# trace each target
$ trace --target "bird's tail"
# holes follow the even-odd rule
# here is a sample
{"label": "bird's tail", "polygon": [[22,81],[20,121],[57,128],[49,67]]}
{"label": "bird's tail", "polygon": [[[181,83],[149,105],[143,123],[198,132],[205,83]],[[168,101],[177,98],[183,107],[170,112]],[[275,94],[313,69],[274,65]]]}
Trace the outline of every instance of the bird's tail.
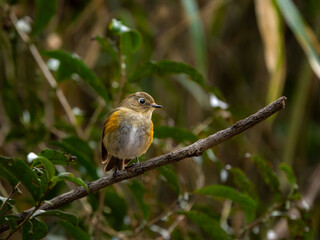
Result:
{"label": "bird's tail", "polygon": [[113,169],[118,170],[123,170],[125,166],[127,166],[129,163],[131,159],[121,159],[111,156],[111,157],[106,159],[105,162],[105,172],[107,172]]}

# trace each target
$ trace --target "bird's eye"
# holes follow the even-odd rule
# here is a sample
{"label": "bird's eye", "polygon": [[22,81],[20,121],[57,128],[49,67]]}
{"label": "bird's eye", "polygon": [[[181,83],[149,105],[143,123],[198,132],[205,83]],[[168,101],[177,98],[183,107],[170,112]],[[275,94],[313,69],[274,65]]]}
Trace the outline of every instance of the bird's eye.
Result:
{"label": "bird's eye", "polygon": [[140,104],[145,104],[146,100],[145,102],[145,99],[141,98],[138,100]]}

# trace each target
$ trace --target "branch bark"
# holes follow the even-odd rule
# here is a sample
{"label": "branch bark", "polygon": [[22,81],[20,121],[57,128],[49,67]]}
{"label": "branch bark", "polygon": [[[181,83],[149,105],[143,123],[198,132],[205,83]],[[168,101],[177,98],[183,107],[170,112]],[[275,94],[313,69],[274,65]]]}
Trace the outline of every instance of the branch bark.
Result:
{"label": "branch bark", "polygon": [[[285,103],[286,97],[283,96],[257,112],[246,118],[237,122],[228,128],[227,128],[205,138],[197,141],[190,145],[177,150],[134,165],[128,169],[118,172],[116,176],[110,174],[95,181],[87,183],[88,192],[82,187],[78,187],[66,193],[60,195],[43,204],[39,209],[44,210],[55,209],[95,192],[102,188],[127,179],[133,178],[158,167],[176,162],[186,158],[202,155],[204,151],[217,145],[229,139],[258,124],[285,107]],[[22,221],[28,214],[34,210],[34,207],[18,214]],[[0,225],[0,233],[8,229],[9,225]]]}

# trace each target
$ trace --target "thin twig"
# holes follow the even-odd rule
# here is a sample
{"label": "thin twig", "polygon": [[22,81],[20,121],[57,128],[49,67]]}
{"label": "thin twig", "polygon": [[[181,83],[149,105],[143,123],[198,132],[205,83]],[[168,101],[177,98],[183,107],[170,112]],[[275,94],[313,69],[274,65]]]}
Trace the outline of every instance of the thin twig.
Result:
{"label": "thin twig", "polygon": [[91,118],[90,119],[88,124],[86,128],[84,133],[86,138],[84,139],[88,139],[92,130],[93,127],[96,123],[100,114],[103,109],[104,105],[105,105],[103,100],[100,97],[97,102],[98,102],[98,105],[95,110]]}
{"label": "thin twig", "polygon": [[151,220],[146,224],[141,227],[137,228],[136,229],[134,234],[135,235],[131,237],[131,240],[136,240],[140,239],[140,234],[146,229],[144,228],[150,227],[150,226],[155,224],[159,221],[165,217],[169,216],[174,212],[177,207],[177,203],[175,200],[168,208],[169,210],[161,212],[161,213]]}
{"label": "thin twig", "polygon": [[[314,169],[307,182],[306,187],[302,195],[302,199],[299,203],[298,201],[298,206],[302,209],[312,209],[314,205],[314,203],[316,199],[320,194],[320,184],[319,180],[320,172],[320,162]],[[286,218],[282,218],[274,225],[273,230],[276,234],[274,240],[277,240],[287,238],[289,233],[289,230]],[[288,215],[290,215],[290,211],[291,212],[296,210],[296,206],[294,206],[288,210]]]}
{"label": "thin twig", "polygon": [[[188,158],[202,155],[207,150],[239,134],[263,121],[267,118],[284,108],[286,97],[280,97],[280,98],[257,112],[246,118],[237,122],[228,128],[227,128],[205,138],[197,141],[190,145],[169,153],[159,156],[138,164],[132,165],[132,167],[118,172],[117,175],[110,174],[97,180],[87,184],[88,191],[82,187],[78,187],[73,190],[58,196],[50,200],[50,203],[44,203],[39,209],[44,210],[55,209],[84,197],[99,190],[100,189],[118,182],[141,175],[146,172],[161,166],[179,161]],[[35,209],[31,208],[17,215],[23,220],[27,215]],[[0,225],[0,233],[9,228],[8,224]]]}
{"label": "thin twig", "polygon": [[10,231],[10,234],[4,239],[7,240],[16,232],[27,222],[30,218],[40,207],[50,189],[49,186],[48,187],[45,193],[44,193],[36,207],[34,208],[33,209],[23,220],[11,233]]}
{"label": "thin twig", "polygon": [[97,222],[92,226],[92,230],[94,231],[94,239],[98,239],[98,236],[100,228],[102,216],[103,209],[105,196],[105,192],[104,190],[100,190],[99,193],[99,199],[98,208],[95,214],[92,218],[91,223]]}
{"label": "thin twig", "polygon": [[120,239],[121,240],[127,240],[132,239],[128,237],[123,233],[115,230],[108,225],[110,224],[106,222],[104,217],[101,221],[101,224],[98,225],[98,229],[105,233],[114,237],[116,237]]}
{"label": "thin twig", "polygon": [[[126,79],[126,65],[124,59],[123,53],[122,52],[120,47],[120,55],[119,53],[120,61],[120,75],[119,88],[119,92],[117,97],[116,104],[117,105],[119,104],[122,97],[123,91],[125,85]],[[120,46],[121,48],[121,44],[120,42]]]}
{"label": "thin twig", "polygon": [[238,239],[242,239],[248,231],[252,229],[256,226],[260,224],[262,222],[267,218],[271,216],[271,213],[278,209],[286,203],[282,202],[280,203],[278,203],[272,206],[265,212],[260,216],[244,227],[240,233]]}
{"label": "thin twig", "polygon": [[[183,215],[179,215],[176,219],[170,226],[167,231],[167,232],[170,236],[171,234],[174,230],[186,217],[186,216],[184,213]],[[196,201],[196,197],[190,202],[189,202],[187,206],[183,209],[185,213],[189,212],[195,203]],[[159,237],[155,239],[158,240],[163,240],[166,239],[162,236],[159,236]]]}
{"label": "thin twig", "polygon": [[78,124],[77,126],[76,118],[69,103],[68,102],[63,92],[58,86],[57,82],[51,73],[43,59],[40,54],[38,49],[37,48],[34,44],[30,43],[30,39],[28,35],[24,32],[17,26],[17,22],[18,20],[15,14],[11,11],[10,16],[12,22],[17,32],[24,43],[28,46],[31,53],[48,82],[51,87],[55,90],[57,97],[66,113],[67,116],[70,122],[75,129],[79,137],[84,138],[84,134],[82,130]]}
{"label": "thin twig", "polygon": [[0,208],[0,213],[1,211],[10,199],[13,194],[15,193],[18,188],[18,187],[20,184],[20,182],[18,182],[16,186],[14,186],[11,192],[4,203],[2,205]]}

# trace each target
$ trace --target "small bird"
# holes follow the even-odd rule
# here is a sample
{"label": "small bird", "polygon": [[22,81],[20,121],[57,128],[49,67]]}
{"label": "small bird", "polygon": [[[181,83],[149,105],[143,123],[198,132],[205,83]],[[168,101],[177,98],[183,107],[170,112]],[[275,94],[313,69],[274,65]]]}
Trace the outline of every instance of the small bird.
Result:
{"label": "small bird", "polygon": [[123,100],[117,108],[113,110],[105,122],[102,134],[101,145],[102,164],[105,165],[105,173],[115,168],[115,173],[119,170],[123,170],[129,163],[131,159],[136,158],[138,163],[138,157],[145,153],[152,143],[153,137],[153,123],[151,119],[153,111],[157,108],[162,108],[162,105],[157,105],[152,97],[148,93],[142,92],[137,92],[130,95]]}

